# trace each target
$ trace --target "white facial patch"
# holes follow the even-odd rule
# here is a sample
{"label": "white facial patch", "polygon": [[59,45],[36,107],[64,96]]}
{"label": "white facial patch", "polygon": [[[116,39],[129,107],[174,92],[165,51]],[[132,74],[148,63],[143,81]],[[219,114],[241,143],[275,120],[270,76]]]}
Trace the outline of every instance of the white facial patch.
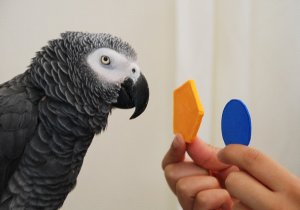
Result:
{"label": "white facial patch", "polygon": [[[138,66],[135,62],[130,61],[123,55],[115,51],[108,48],[101,48],[96,50],[89,54],[87,58],[87,62],[92,70],[98,75],[101,82],[116,83],[122,83],[127,77],[131,78],[135,83],[140,74],[140,70]],[[104,64],[101,60],[102,56],[107,56],[109,60],[109,64]],[[107,59],[106,57],[105,60]]]}

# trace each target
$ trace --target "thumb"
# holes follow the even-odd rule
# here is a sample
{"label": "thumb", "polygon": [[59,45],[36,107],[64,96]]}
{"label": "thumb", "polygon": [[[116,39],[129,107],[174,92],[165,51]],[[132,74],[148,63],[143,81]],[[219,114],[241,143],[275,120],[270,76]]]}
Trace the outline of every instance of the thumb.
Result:
{"label": "thumb", "polygon": [[187,151],[189,155],[193,160],[195,163],[204,168],[208,170],[212,170],[217,171],[226,169],[231,166],[226,164],[225,164],[219,161],[217,157],[217,153],[222,149],[215,147],[214,147],[206,143],[197,136],[195,140],[191,143],[187,145]]}
{"label": "thumb", "polygon": [[162,165],[163,171],[167,165],[174,163],[180,162],[184,160],[185,156],[186,148],[186,144],[182,135],[181,134],[177,134],[174,139],[169,150],[166,154],[162,162]]}

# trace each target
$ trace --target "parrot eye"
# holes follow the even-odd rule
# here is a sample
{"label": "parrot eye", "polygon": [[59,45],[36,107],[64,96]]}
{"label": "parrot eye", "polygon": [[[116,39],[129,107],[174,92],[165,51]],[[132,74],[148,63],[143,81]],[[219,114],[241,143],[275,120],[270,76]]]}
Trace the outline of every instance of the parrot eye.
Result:
{"label": "parrot eye", "polygon": [[104,56],[101,57],[101,62],[105,65],[109,65],[110,63],[110,58],[109,57],[104,55]]}

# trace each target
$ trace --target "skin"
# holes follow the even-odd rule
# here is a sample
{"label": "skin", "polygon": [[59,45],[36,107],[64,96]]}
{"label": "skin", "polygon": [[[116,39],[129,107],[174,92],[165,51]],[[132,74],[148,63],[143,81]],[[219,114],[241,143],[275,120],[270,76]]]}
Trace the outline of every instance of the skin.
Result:
{"label": "skin", "polygon": [[[198,137],[191,144],[186,144],[182,136],[178,133],[175,137],[169,150],[162,161],[162,165],[168,185],[178,198],[180,204],[184,210],[205,210],[218,209],[227,210],[231,209],[236,210],[243,210],[258,209],[263,210],[292,209],[300,209],[300,179],[291,173],[270,157],[263,153],[253,148],[242,145],[233,144],[227,146],[223,149],[213,147],[207,144]],[[185,157],[186,152],[189,154],[190,158]]]}

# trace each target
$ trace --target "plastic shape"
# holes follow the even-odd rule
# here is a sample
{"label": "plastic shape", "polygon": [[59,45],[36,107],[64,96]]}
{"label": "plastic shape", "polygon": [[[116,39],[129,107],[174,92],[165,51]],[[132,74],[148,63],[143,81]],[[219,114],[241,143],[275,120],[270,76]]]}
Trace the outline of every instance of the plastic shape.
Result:
{"label": "plastic shape", "polygon": [[226,105],[223,111],[221,123],[221,127],[223,139],[225,143],[225,145],[234,144],[238,144],[249,145],[251,137],[251,120],[250,115],[246,106],[241,100],[233,99],[232,98]]}
{"label": "plastic shape", "polygon": [[189,80],[178,88],[174,90],[173,125],[173,130],[174,134],[181,133],[187,143],[191,143],[196,137],[204,114],[204,110],[200,100],[198,94],[194,80]]}

